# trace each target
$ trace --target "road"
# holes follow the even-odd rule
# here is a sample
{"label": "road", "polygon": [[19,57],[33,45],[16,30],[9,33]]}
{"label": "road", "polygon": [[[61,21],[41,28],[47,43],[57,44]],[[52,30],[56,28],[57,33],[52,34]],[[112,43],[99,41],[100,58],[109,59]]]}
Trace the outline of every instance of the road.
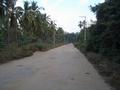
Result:
{"label": "road", "polygon": [[77,50],[72,44],[68,44],[45,52],[36,52],[33,56],[22,59],[15,61],[10,62],[6,64],[0,65],[0,90],[111,90],[111,87],[105,83],[101,76],[100,76],[94,68],[87,60],[84,55]]}

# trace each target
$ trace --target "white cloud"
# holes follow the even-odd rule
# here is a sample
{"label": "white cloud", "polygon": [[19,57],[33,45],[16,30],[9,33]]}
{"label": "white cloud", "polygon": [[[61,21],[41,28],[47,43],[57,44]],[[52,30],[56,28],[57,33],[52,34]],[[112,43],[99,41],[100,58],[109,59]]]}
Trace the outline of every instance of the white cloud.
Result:
{"label": "white cloud", "polygon": [[[64,30],[68,32],[76,32],[80,30],[78,26],[79,20],[80,22],[80,17],[78,16],[88,16],[87,18],[90,22],[91,17],[94,21],[95,20],[95,16],[91,13],[93,12],[87,11],[86,10],[86,9],[82,11],[82,9],[79,10],[79,8],[78,10],[79,6],[75,6],[77,7],[71,10],[72,9],[62,9],[61,11],[61,7],[60,9],[62,2],[63,4],[64,0],[39,0],[40,1],[37,1],[41,3],[37,3],[41,6],[42,3],[42,5],[45,9],[45,13],[46,11],[47,15],[50,15],[50,18],[53,20],[55,20],[55,22],[58,26],[63,27]],[[77,0],[81,3],[79,3],[81,8],[82,5],[82,7],[89,6],[87,5],[89,0]],[[17,0],[19,1],[18,5],[23,3],[20,3],[24,0]],[[52,2],[54,1],[54,5],[53,2],[51,5],[51,1]],[[105,0],[101,0],[103,1]]]}
{"label": "white cloud", "polygon": [[79,16],[75,16],[80,14],[78,12],[74,13],[75,12],[71,13],[71,11],[67,11],[67,12],[64,10],[59,10],[58,7],[59,9],[59,4],[60,4],[64,1],[62,0],[57,0],[55,1],[56,5],[53,6],[49,4],[49,0],[42,0],[42,2],[45,8],[46,13],[49,15],[50,15],[52,20],[55,20],[55,22],[59,27],[63,27],[64,30],[68,32],[78,32],[76,31],[80,29],[77,28],[78,22],[79,19],[77,17]]}
{"label": "white cloud", "polygon": [[41,0],[44,4],[48,4],[48,0]]}
{"label": "white cloud", "polygon": [[80,4],[87,4],[89,0],[80,0]]}
{"label": "white cloud", "polygon": [[17,6],[22,6],[23,8],[23,4],[24,0],[17,0],[16,5]]}
{"label": "white cloud", "polygon": [[59,4],[63,2],[65,0],[56,0],[57,2],[57,4]]}
{"label": "white cloud", "polygon": [[105,1],[105,0],[101,0],[100,3],[106,2]]}

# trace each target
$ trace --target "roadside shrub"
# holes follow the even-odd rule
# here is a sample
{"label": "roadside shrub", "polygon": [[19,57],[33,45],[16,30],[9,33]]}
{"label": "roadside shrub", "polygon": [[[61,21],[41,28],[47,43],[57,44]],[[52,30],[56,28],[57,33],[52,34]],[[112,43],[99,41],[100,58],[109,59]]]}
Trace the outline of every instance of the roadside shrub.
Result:
{"label": "roadside shrub", "polygon": [[48,48],[47,44],[40,42],[38,42],[37,41],[36,46],[38,49],[38,50],[42,51]]}
{"label": "roadside shrub", "polygon": [[1,50],[0,53],[0,63],[4,63],[9,61],[12,60],[21,58],[29,56],[33,54],[33,51],[29,49],[31,48],[29,46],[19,47],[14,43],[12,44],[11,44],[7,47]]}

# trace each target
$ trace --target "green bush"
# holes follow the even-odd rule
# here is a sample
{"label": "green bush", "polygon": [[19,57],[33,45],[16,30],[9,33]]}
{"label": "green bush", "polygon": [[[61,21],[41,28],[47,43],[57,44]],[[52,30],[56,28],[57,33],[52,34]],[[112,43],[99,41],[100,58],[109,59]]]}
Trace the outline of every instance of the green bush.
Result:
{"label": "green bush", "polygon": [[48,49],[49,48],[49,44],[40,42],[38,42],[37,41],[36,46],[38,49],[38,50],[43,51]]}
{"label": "green bush", "polygon": [[8,62],[8,61],[21,58],[29,56],[33,54],[33,52],[30,48],[31,46],[18,47],[16,44],[10,44],[9,46],[5,48],[0,51],[0,63]]}

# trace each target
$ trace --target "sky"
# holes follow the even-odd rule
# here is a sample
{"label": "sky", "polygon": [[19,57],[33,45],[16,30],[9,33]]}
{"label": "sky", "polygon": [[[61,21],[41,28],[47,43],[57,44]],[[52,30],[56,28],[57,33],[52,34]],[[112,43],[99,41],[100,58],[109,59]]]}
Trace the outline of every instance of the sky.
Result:
{"label": "sky", "polygon": [[[80,16],[86,16],[88,24],[90,24],[90,20],[96,20],[95,15],[95,14],[91,12],[90,7],[91,4],[92,6],[97,5],[99,3],[101,3],[105,1],[103,0],[35,0],[33,1],[37,1],[39,6],[40,7],[44,7],[45,9],[45,11],[44,12],[48,14],[46,15],[50,15],[50,17],[57,25],[57,27],[61,27],[65,30],[64,31],[72,33],[70,32],[79,32],[80,30],[79,26],[78,28],[79,21],[85,19]],[[16,6],[23,6],[23,4],[24,0],[17,0]],[[33,0],[27,0],[31,2]]]}

